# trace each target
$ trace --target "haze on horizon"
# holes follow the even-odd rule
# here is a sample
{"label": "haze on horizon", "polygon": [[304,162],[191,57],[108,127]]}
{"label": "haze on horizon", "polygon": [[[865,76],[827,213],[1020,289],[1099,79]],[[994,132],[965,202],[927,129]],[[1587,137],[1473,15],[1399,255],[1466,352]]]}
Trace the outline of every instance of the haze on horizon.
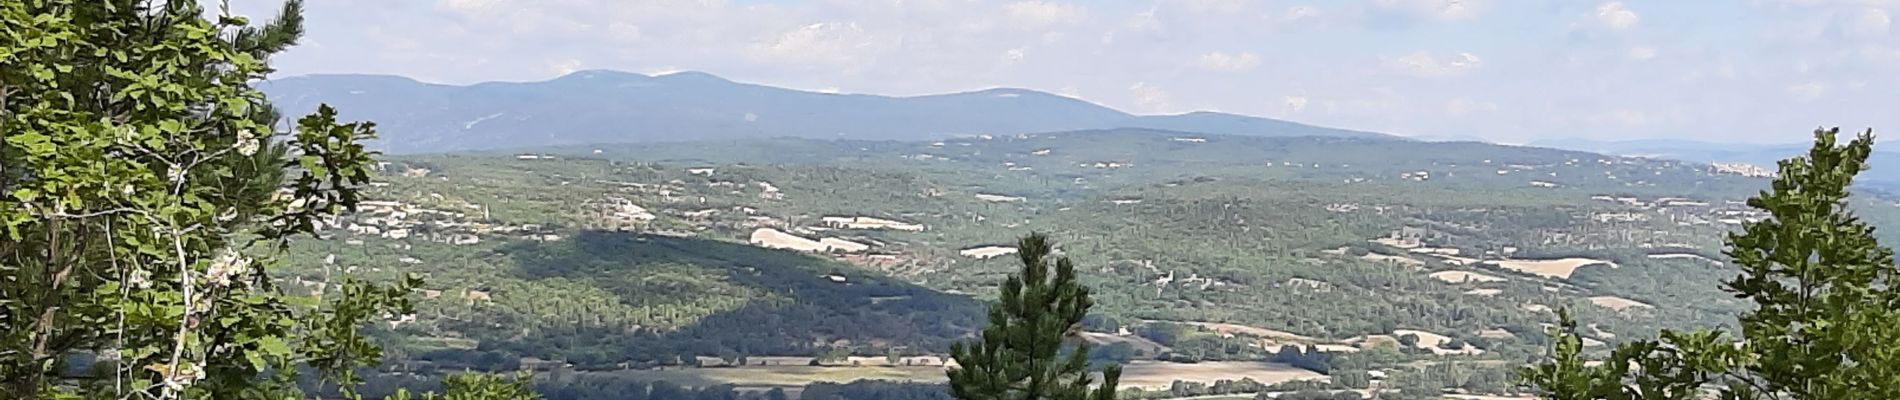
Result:
{"label": "haze on horizon", "polygon": [[[429,82],[540,81],[583,69],[612,69],[652,74],[688,70],[708,72],[737,81],[809,90],[908,96],[1014,86],[1063,94],[1138,114],[1165,114],[1204,110],[1263,116],[1319,125],[1433,138],[1477,138],[1513,144],[1559,138],[1720,140],[1728,142],[1799,142],[1819,124],[1851,130],[1900,125],[1900,116],[1882,109],[1900,86],[1900,77],[1881,73],[1900,66],[1900,39],[1890,27],[1900,0],[1619,1],[1503,0],[1186,0],[1102,1],[826,0],[811,1],[717,0],[678,2],[643,0],[438,0],[434,1],[322,0],[308,3],[309,33],[301,47],[274,60],[282,77],[318,73],[394,74]],[[231,0],[236,13],[261,16],[278,1]]]}

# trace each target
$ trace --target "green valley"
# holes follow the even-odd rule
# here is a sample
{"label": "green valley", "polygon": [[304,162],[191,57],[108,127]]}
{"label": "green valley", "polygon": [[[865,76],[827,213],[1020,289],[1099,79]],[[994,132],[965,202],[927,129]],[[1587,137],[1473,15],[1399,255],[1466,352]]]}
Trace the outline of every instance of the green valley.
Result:
{"label": "green valley", "polygon": [[[387,157],[362,211],[328,223],[327,240],[297,242],[290,280],[316,294],[340,274],[390,278],[399,272],[424,272],[430,285],[417,315],[396,317],[380,334],[394,345],[392,370],[667,371],[640,379],[676,379],[697,369],[727,384],[797,388],[783,378],[733,379],[731,374],[772,376],[771,368],[866,368],[825,372],[822,380],[905,379],[880,368],[941,368],[947,344],[979,328],[981,303],[1014,265],[1009,239],[1026,232],[1048,232],[1084,268],[1098,307],[1083,337],[1104,347],[1105,359],[1170,363],[1250,362],[1304,368],[1313,376],[1376,373],[1385,387],[1418,386],[1508,395],[1510,369],[1539,357],[1555,309],[1566,308],[1590,325],[1592,347],[1645,338],[1659,328],[1726,327],[1745,306],[1720,292],[1716,282],[1735,273],[1722,265],[1720,241],[1735,225],[1762,215],[1738,203],[1767,180],[1703,164],[1475,143],[1435,143],[1379,139],[1234,137],[1142,130],[1110,130],[910,142],[778,139],[613,145]],[[1243,372],[1161,374],[1148,382],[1241,380]],[[1859,205],[1871,221],[1892,218],[1892,202],[1866,197]]]}

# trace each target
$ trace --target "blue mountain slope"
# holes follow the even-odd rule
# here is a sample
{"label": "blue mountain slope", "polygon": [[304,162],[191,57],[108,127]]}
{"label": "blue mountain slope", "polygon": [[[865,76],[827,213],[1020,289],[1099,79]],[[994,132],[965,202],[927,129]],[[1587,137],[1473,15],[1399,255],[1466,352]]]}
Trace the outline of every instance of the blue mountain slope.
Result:
{"label": "blue mountain slope", "polygon": [[[1771,169],[1775,168],[1777,161],[1806,154],[1811,145],[1806,143],[1773,144],[1723,143],[1668,139],[1609,141],[1571,138],[1543,140],[1531,143],[1536,146],[1628,156],[1634,156],[1716,163],[1720,162],[1752,164]],[[1900,191],[1900,152],[1894,151],[1891,144],[1877,142],[1875,150],[1868,160],[1870,169],[1857,178],[1863,187],[1889,191]]]}
{"label": "blue mountain slope", "polygon": [[1137,116],[1077,99],[1025,89],[999,89],[909,97],[819,93],[735,82],[705,73],[687,72],[655,76],[613,71],[583,71],[547,81],[515,83],[495,82],[463,86],[428,84],[401,77],[360,75],[313,75],[270,81],[259,86],[291,116],[307,113],[323,102],[337,107],[345,118],[377,121],[383,138],[377,146],[392,153],[438,152],[552,145],[781,137],[911,140],[982,134],[1007,134],[1129,127],[1153,128],[1196,133],[1267,136],[1330,136],[1364,138],[1392,138],[1381,134],[1320,127],[1264,118],[1208,112],[1161,116]]}

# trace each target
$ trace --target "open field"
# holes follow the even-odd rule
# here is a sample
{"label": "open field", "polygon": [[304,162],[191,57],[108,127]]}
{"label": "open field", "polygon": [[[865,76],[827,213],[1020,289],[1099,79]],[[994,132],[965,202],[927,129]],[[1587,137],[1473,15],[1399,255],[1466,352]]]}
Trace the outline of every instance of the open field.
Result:
{"label": "open field", "polygon": [[847,382],[861,380],[881,380],[937,383],[947,380],[942,367],[818,367],[804,366],[751,366],[736,368],[683,368],[602,372],[596,373],[647,381],[669,381],[686,386],[704,386],[727,384],[742,388],[801,387],[814,382]]}
{"label": "open field", "polygon": [[1683,259],[1701,261],[1710,263],[1716,266],[1723,266],[1722,262],[1699,255],[1695,254],[1651,254],[1646,257],[1650,259],[1667,260],[1674,260]]}
{"label": "open field", "polygon": [[1654,308],[1654,306],[1641,302],[1619,297],[1611,296],[1597,296],[1589,298],[1591,302],[1596,305],[1613,309],[1619,311],[1623,311],[1632,308]]}
{"label": "open field", "polygon": [[1494,264],[1502,268],[1529,274],[1558,279],[1567,279],[1579,268],[1592,265],[1603,264],[1613,268],[1618,266],[1614,263],[1602,260],[1583,258],[1566,258],[1553,260],[1513,260],[1487,261],[1488,264]]}
{"label": "open field", "polygon": [[1197,322],[1174,322],[1178,323],[1203,327],[1223,335],[1231,335],[1242,334],[1271,339],[1286,340],[1298,342],[1314,342],[1319,340],[1314,338],[1283,331],[1269,329],[1251,326],[1227,323]]}
{"label": "open field", "polygon": [[1442,271],[1429,274],[1430,277],[1449,283],[1469,283],[1500,282],[1505,280],[1502,278],[1473,272],[1461,271]]}
{"label": "open field", "polygon": [[1091,332],[1081,332],[1083,338],[1092,344],[1097,345],[1107,345],[1117,343],[1128,343],[1135,350],[1144,354],[1157,354],[1170,351],[1168,347],[1160,344],[1148,339],[1133,335],[1123,336],[1105,333]]}
{"label": "open field", "polygon": [[1120,381],[1122,388],[1140,387],[1148,390],[1165,389],[1177,380],[1204,382],[1213,382],[1219,380],[1237,380],[1248,378],[1267,384],[1298,380],[1327,379],[1324,375],[1282,364],[1255,362],[1231,362],[1173,363],[1136,361],[1125,365]]}

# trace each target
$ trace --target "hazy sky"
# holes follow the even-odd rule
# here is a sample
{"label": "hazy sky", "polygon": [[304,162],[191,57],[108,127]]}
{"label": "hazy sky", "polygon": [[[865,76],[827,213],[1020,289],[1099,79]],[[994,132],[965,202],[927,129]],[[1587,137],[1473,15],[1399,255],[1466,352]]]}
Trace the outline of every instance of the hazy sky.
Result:
{"label": "hazy sky", "polygon": [[[310,0],[306,43],[275,59],[284,76],[313,73],[392,73],[436,83],[543,80],[581,69],[611,69],[650,73],[697,69],[740,81],[812,90],[903,95],[1017,86],[1065,94],[1140,114],[1214,110],[1408,135],[1476,137],[1511,143],[1553,137],[1713,139],[1758,142],[1801,142],[1815,125],[1899,129],[1900,36],[1891,25],[1900,0],[1290,0],[991,1],[929,0]],[[273,0],[231,0],[237,11],[257,15],[277,3]]]}

